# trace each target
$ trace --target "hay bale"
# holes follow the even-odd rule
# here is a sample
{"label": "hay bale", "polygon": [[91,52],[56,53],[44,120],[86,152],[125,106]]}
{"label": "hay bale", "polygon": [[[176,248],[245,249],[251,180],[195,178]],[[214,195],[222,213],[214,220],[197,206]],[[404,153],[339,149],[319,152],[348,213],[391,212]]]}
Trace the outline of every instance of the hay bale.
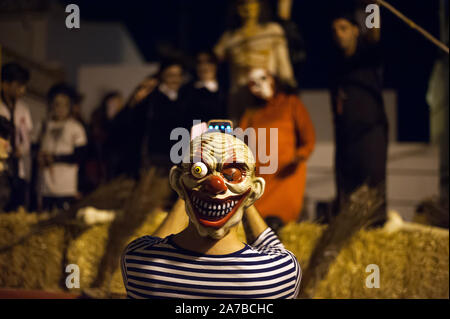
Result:
{"label": "hay bale", "polygon": [[[313,294],[312,298],[415,298],[449,298],[449,242],[448,231],[431,231],[426,227],[422,229],[415,228],[414,231],[407,229],[394,232],[388,232],[383,229],[369,230],[363,230],[357,233],[339,253],[330,267],[326,276],[318,285],[316,290]],[[325,227],[310,223],[303,223],[299,224],[289,224],[281,230],[280,237],[286,247],[295,254],[304,270],[308,265],[309,259],[317,241]],[[379,266],[380,272],[380,288],[367,288],[365,284],[368,274],[365,267],[370,264],[375,264]]]}
{"label": "hay bale", "polygon": [[[403,227],[395,231],[388,231],[381,229],[360,231],[344,246],[331,265],[326,276],[317,286],[313,298],[449,298],[449,244],[448,231],[432,231],[425,227],[412,229]],[[7,251],[0,252],[0,287],[52,290],[64,289],[64,267],[70,263],[79,264],[81,289],[90,288],[97,274],[99,263],[104,253],[110,224],[104,224],[89,228],[66,247],[64,241],[66,229],[62,226],[51,226],[39,234],[33,235],[20,244]],[[300,224],[290,223],[280,230],[280,238],[286,247],[296,255],[303,270],[307,267],[313,250],[326,226],[305,222]],[[19,212],[11,214],[0,215],[0,247],[9,244],[28,232],[32,226],[46,217]],[[165,217],[166,213],[159,211],[148,215],[145,221],[127,241],[127,243],[141,236],[153,233]],[[380,269],[380,288],[367,288],[365,284],[368,274],[365,270],[368,264],[377,264]],[[121,294],[125,292],[119,267],[114,272],[108,288],[110,293]],[[245,242],[244,229],[239,225],[238,234],[240,239]],[[66,260],[64,255],[67,247]]]}
{"label": "hay bale", "polygon": [[[448,234],[444,237],[425,231],[399,231],[395,233],[387,233],[382,230],[374,230],[370,231],[360,231],[340,253],[330,268],[326,277],[319,285],[314,297],[321,298],[449,298],[449,253]],[[367,288],[365,284],[368,274],[365,270],[368,264],[375,264],[379,266],[380,272],[380,288]]]}
{"label": "hay bale", "polygon": [[[64,229],[57,227],[49,227],[41,233],[30,236],[21,242],[7,249],[1,249],[0,256],[0,287],[51,290],[58,290],[63,271],[62,266],[64,246]],[[0,247],[4,248],[13,244],[20,238],[28,233],[33,225],[45,217],[20,211],[19,212],[0,215]]]}
{"label": "hay bale", "polygon": [[309,260],[317,242],[322,234],[326,226],[308,222],[298,223],[291,222],[282,228],[279,233],[280,239],[286,248],[287,249],[294,253],[298,260],[302,269],[305,269],[308,264]]}
{"label": "hay bale", "polygon": [[[68,262],[79,265],[80,269],[80,289],[90,288],[98,274],[98,269],[100,261],[104,254],[109,232],[110,223],[106,224],[98,225],[89,229],[76,239],[70,243],[68,250],[67,257]],[[162,211],[158,211],[148,215],[145,222],[142,225],[126,242],[128,243],[137,238],[146,235],[152,234],[168,214]],[[114,270],[113,278],[110,284],[109,291],[115,293],[125,293],[121,275],[120,268]]]}

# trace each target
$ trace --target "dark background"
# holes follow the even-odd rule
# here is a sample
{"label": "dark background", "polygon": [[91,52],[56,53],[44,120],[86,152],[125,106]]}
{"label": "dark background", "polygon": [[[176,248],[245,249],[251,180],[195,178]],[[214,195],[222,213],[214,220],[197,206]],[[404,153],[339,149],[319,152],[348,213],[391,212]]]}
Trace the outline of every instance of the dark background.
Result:
{"label": "dark background", "polygon": [[[174,0],[132,1],[83,0],[74,2],[79,5],[82,19],[100,21],[121,21],[126,25],[145,58],[149,61],[157,61],[164,52],[177,51],[190,56],[200,49],[212,48],[226,27],[230,0]],[[412,141],[427,142],[429,138],[429,114],[425,98],[430,74],[435,60],[439,55],[439,50],[421,35],[385,9],[381,8],[382,45],[385,57],[385,87],[395,89],[398,95],[398,141]],[[331,48],[330,15],[335,8],[337,1],[294,0],[292,18],[298,25],[307,45],[307,60],[302,71],[302,88],[327,88],[327,65]],[[391,4],[439,39],[439,0],[388,0]],[[74,1],[61,1],[65,4]],[[339,0],[339,4],[347,2]]]}

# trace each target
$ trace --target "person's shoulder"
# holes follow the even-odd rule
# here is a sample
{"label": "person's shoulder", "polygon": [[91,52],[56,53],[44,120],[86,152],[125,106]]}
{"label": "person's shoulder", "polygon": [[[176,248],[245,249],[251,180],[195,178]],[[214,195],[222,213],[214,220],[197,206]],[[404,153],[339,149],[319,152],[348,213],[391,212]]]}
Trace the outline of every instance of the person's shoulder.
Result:
{"label": "person's shoulder", "polygon": [[161,243],[165,241],[165,238],[156,237],[148,235],[146,235],[138,238],[129,243],[125,249],[125,253],[128,253],[141,248],[153,246]]}
{"label": "person's shoulder", "polygon": [[268,33],[269,32],[280,35],[284,35],[284,30],[280,24],[276,22],[270,22],[266,24],[265,25],[265,29]]}
{"label": "person's shoulder", "polygon": [[15,109],[16,114],[20,116],[24,116],[30,119],[31,119],[31,113],[29,108],[27,104],[21,99],[16,102]]}
{"label": "person's shoulder", "polygon": [[237,29],[233,29],[235,30],[225,30],[221,36],[218,42],[218,43],[225,42],[230,40],[238,34]]}
{"label": "person's shoulder", "polygon": [[195,86],[195,82],[197,81],[190,81],[185,84],[179,89],[179,94],[184,96],[192,94],[196,90]]}
{"label": "person's shoulder", "polygon": [[375,63],[379,62],[380,58],[381,58],[382,52],[381,46],[379,42],[376,42],[370,41],[364,38],[361,38],[358,43],[358,52],[363,58],[364,59],[369,62],[375,62]]}
{"label": "person's shoulder", "polygon": [[28,104],[22,99],[21,99],[17,100],[17,101],[15,106],[17,110],[20,110],[26,112],[30,112]]}
{"label": "person's shoulder", "polygon": [[279,92],[275,97],[277,106],[278,106],[283,109],[287,110],[293,107],[301,106],[303,105],[298,95],[290,92]]}
{"label": "person's shoulder", "polygon": [[82,124],[77,120],[73,118],[69,118],[67,121],[67,125],[72,129],[78,131],[84,131],[84,128]]}
{"label": "person's shoulder", "polygon": [[294,254],[283,246],[281,245],[266,246],[258,247],[249,244],[249,249],[247,253],[253,256],[251,257],[258,256],[259,260],[265,260],[269,262],[278,262],[281,260],[286,263],[293,265],[297,268],[299,264],[298,261]]}
{"label": "person's shoulder", "polygon": [[305,108],[305,106],[303,102],[300,97],[297,94],[291,93],[287,95],[287,97],[289,101],[294,107],[298,107]]}

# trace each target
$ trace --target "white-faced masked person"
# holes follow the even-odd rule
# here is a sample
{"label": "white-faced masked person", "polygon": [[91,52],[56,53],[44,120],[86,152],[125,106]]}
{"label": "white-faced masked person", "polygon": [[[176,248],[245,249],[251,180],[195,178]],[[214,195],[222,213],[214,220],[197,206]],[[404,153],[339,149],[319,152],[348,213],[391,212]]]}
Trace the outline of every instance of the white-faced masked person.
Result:
{"label": "white-faced masked person", "polygon": [[[266,190],[263,196],[255,205],[264,218],[276,221],[280,218],[283,223],[298,221],[303,207],[303,201],[306,184],[307,162],[315,147],[315,132],[313,124],[306,108],[293,89],[285,87],[266,70],[257,68],[249,71],[249,90],[256,100],[256,107],[247,109],[242,118],[239,126],[244,130],[250,128],[254,129],[258,140],[265,137],[260,135],[260,132],[267,135],[263,140],[266,147],[266,154],[271,155],[268,164],[264,158],[257,157],[258,173],[266,179]],[[259,168],[273,165],[276,160],[276,165],[273,172],[265,172]],[[272,136],[274,128],[277,136]],[[277,142],[277,148],[273,144],[273,140]]]}

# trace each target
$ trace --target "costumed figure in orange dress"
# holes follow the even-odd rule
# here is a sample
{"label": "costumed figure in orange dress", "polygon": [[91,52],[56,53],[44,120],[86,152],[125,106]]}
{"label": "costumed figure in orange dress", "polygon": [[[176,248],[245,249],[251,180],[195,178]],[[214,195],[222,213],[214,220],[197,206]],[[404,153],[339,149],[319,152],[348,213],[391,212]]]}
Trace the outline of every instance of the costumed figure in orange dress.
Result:
{"label": "costumed figure in orange dress", "polygon": [[[315,141],[315,133],[313,125],[306,108],[296,94],[283,90],[281,86],[269,72],[263,69],[252,69],[249,74],[249,91],[262,103],[259,103],[263,107],[248,109],[242,118],[239,126],[244,130],[250,127],[255,128],[257,140],[261,128],[265,128],[266,134],[270,134],[270,128],[278,128],[278,168],[274,174],[263,175],[266,182],[266,191],[256,205],[258,210],[264,218],[271,217],[278,217],[285,223],[298,220],[303,204],[303,198],[306,181],[306,162],[314,149]],[[266,137],[266,149],[265,154],[271,154],[270,145],[270,137]],[[267,165],[267,163],[262,164],[258,153],[257,158],[257,166],[259,175],[259,167]]]}

